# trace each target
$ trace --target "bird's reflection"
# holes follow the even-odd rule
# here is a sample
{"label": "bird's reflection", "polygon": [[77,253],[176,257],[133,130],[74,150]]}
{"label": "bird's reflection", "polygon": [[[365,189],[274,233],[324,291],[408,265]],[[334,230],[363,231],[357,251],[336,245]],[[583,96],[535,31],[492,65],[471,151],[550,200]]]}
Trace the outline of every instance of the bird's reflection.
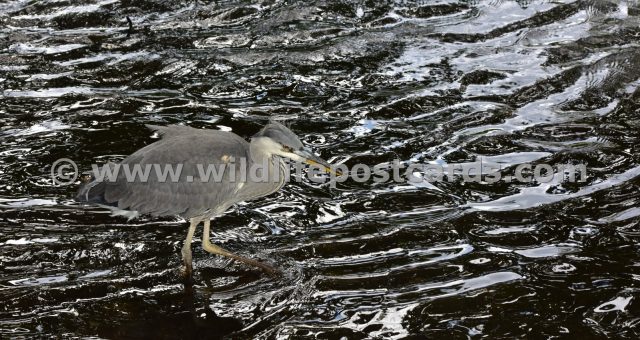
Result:
{"label": "bird's reflection", "polygon": [[219,317],[209,304],[215,293],[194,287],[194,281],[191,276],[190,278],[183,278],[183,313],[187,322],[191,325],[190,329],[178,336],[183,338],[202,339],[217,339],[222,338],[242,329],[243,327],[242,321],[231,317]]}

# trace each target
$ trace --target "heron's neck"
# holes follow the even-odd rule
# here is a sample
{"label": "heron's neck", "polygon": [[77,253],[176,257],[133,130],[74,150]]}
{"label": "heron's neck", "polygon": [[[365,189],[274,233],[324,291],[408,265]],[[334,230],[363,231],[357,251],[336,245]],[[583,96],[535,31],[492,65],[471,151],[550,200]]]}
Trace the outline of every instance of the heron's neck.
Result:
{"label": "heron's neck", "polygon": [[250,162],[248,166],[258,165],[260,166],[267,165],[268,179],[265,181],[259,181],[253,182],[251,186],[243,186],[243,193],[246,199],[267,195],[276,191],[284,185],[286,173],[285,172],[285,163],[283,159],[265,150],[268,150],[258,143],[250,142]]}
{"label": "heron's neck", "polygon": [[266,161],[269,167],[269,172],[273,174],[277,173],[282,174],[285,164],[284,160],[280,157],[275,155],[270,149],[270,145],[262,140],[254,138],[250,143],[250,155],[251,161],[255,164],[262,164]]}
{"label": "heron's neck", "polygon": [[252,162],[260,164],[266,159],[270,161],[273,159],[274,155],[273,153],[269,151],[261,141],[257,139],[252,139],[250,143],[249,152],[250,150],[250,157]]}

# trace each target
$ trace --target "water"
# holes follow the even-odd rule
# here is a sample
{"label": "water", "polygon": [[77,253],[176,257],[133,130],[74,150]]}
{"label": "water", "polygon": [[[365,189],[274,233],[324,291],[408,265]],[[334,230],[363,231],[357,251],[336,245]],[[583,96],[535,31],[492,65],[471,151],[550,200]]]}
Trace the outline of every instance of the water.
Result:
{"label": "water", "polygon": [[[640,4],[635,1],[323,1],[313,4],[291,1],[16,1],[0,4],[0,121],[0,333],[1,337],[95,336],[103,338],[219,338],[402,338],[408,336],[438,338],[589,337],[637,338],[640,332],[639,271],[640,77]],[[505,167],[505,175],[520,163],[587,164],[590,173],[583,183],[369,183],[345,182],[334,189],[308,182],[290,184],[273,196],[237,206],[213,222],[213,240],[236,252],[267,261],[285,272],[275,281],[250,268],[207,254],[194,242],[195,286],[186,291],[179,276],[180,250],[188,225],[174,218],[127,221],[98,208],[77,206],[71,199],[77,187],[53,187],[48,168],[59,157],[71,158],[87,171],[90,164],[118,160],[154,140],[144,125],[181,123],[196,127],[230,130],[249,138],[270,117],[286,121],[306,143],[332,162],[375,164],[396,160],[445,164],[472,162],[482,157]]]}

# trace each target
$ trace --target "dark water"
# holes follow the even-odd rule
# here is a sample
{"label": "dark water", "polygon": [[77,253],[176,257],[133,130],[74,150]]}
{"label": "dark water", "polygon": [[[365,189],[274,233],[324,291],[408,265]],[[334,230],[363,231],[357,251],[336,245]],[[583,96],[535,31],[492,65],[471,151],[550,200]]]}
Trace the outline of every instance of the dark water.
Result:
{"label": "dark water", "polygon": [[[299,1],[49,1],[11,1],[0,4],[0,140],[0,337],[95,336],[102,338],[351,338],[577,338],[638,338],[640,331],[640,191],[640,5],[635,1],[333,1],[310,3]],[[270,116],[284,121],[325,158],[336,163],[373,165],[394,160],[449,163],[472,162],[480,157],[505,166],[505,175],[520,163],[587,164],[590,173],[584,183],[419,183],[342,183],[335,189],[309,182],[291,184],[270,197],[238,206],[214,221],[213,239],[230,250],[270,262],[285,271],[283,278],[272,280],[258,271],[205,253],[199,245],[200,232],[194,245],[196,274],[193,292],[185,292],[179,275],[180,249],[188,227],[183,220],[144,218],[130,222],[97,208],[83,208],[71,201],[77,187],[55,187],[49,175],[50,163],[63,156],[77,161],[84,171],[93,163],[116,161],[154,140],[144,124],[181,123],[196,127],[231,130],[246,138],[256,132]]]}

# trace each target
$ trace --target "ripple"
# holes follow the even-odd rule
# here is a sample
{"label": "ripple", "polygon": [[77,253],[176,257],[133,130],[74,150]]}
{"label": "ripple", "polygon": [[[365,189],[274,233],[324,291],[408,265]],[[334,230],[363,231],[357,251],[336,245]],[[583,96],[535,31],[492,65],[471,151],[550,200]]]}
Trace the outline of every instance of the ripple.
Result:
{"label": "ripple", "polygon": [[[568,334],[633,339],[636,322],[633,297],[636,284],[639,186],[639,90],[638,5],[633,2],[589,1],[557,2],[508,1],[368,2],[320,2],[312,5],[287,1],[100,1],[72,4],[67,1],[1,3],[0,81],[3,89],[0,104],[0,191],[0,294],[3,335],[42,338],[67,334],[71,337],[234,338],[565,338]],[[156,140],[143,124],[177,124],[231,131],[249,140],[269,118],[286,122],[306,145],[333,163],[387,164],[395,159],[441,165],[483,163],[500,166],[504,178],[520,163],[587,164],[586,181],[472,183],[461,181],[398,183],[340,183],[334,187],[303,181],[285,185],[277,194],[239,205],[213,221],[212,241],[238,253],[272,263],[282,270],[282,278],[269,278],[254,269],[205,252],[200,246],[201,230],[194,236],[195,284],[186,290],[180,275],[180,250],[187,231],[186,221],[145,217],[127,222],[98,207],[80,207],[71,200],[77,187],[51,186],[48,171],[53,159],[71,158],[84,167],[93,162],[117,161]]]}
{"label": "ripple", "polygon": [[625,312],[626,307],[631,301],[633,297],[618,297],[613,300],[606,302],[595,308],[594,311],[598,313],[603,313],[607,312],[618,311]]}
{"label": "ripple", "polygon": [[515,250],[514,252],[522,256],[529,258],[541,258],[561,256],[561,255],[578,251],[574,247],[566,246],[557,246],[553,245],[551,246],[546,246],[535,248],[519,250]]}
{"label": "ripple", "polygon": [[53,54],[62,53],[86,47],[86,45],[82,44],[69,44],[53,46],[36,46],[29,44],[14,44],[8,48],[12,50],[19,54],[37,54],[41,53],[48,54]]}

